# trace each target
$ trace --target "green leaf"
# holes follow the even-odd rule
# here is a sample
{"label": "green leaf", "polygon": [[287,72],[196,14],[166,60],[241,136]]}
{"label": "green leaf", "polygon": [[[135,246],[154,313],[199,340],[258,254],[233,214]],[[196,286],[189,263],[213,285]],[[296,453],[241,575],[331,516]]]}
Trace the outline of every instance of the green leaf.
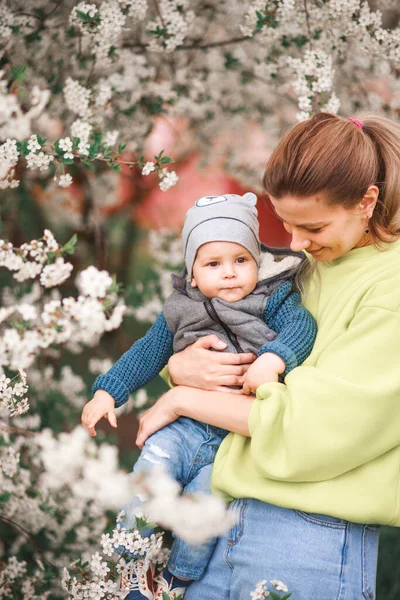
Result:
{"label": "green leaf", "polygon": [[30,150],[28,148],[28,142],[29,141],[25,140],[21,142],[17,142],[17,149],[20,154],[25,157],[26,156],[30,153]]}
{"label": "green leaf", "polygon": [[77,239],[77,234],[74,234],[62,248],[62,252],[68,254],[72,254],[74,253],[78,238]]}
{"label": "green leaf", "polygon": [[19,82],[23,80],[25,78],[26,64],[23,64],[19,66],[13,66],[11,69],[11,77],[13,81]]}
{"label": "green leaf", "polygon": [[6,502],[10,499],[12,494],[9,492],[3,492],[5,493],[0,494],[0,502]]}
{"label": "green leaf", "polygon": [[164,28],[161,28],[158,24],[156,28],[156,29],[151,30],[147,30],[147,34],[148,33],[155,36],[165,36],[167,32],[168,31]]}
{"label": "green leaf", "polygon": [[64,153],[64,151],[60,148],[59,143],[60,140],[56,140],[54,144],[54,148],[56,152],[56,154],[60,157],[62,157]]}
{"label": "green leaf", "polygon": [[[164,153],[164,150],[160,150],[162,151],[156,156],[155,154],[154,158],[157,162],[161,162],[163,153]],[[144,156],[143,158],[142,156],[140,160],[143,160]]]}
{"label": "green leaf", "polygon": [[167,593],[163,592],[162,600],[170,600],[170,596]]}
{"label": "green leaf", "polygon": [[74,164],[74,159],[68,158],[64,158],[63,156],[62,161],[62,163],[67,165],[71,165]]}
{"label": "green leaf", "polygon": [[82,163],[88,170],[93,171],[95,170],[93,163],[88,160],[83,160]]}
{"label": "green leaf", "polygon": [[89,23],[96,24],[100,22],[100,14],[98,13],[91,17],[87,14],[81,11],[76,11],[76,15],[85,23]]}
{"label": "green leaf", "polygon": [[170,157],[166,156],[164,156],[163,158],[162,156],[160,163],[163,164],[172,163],[173,161]]}
{"label": "green leaf", "polygon": [[121,165],[114,163],[109,162],[108,165],[113,171],[117,172],[121,172],[122,170]]}
{"label": "green leaf", "polygon": [[[121,292],[123,288],[123,284],[121,283],[117,283],[116,277],[115,273],[112,277],[112,283],[110,287],[106,290],[110,293],[117,293],[117,294]],[[143,527],[146,525],[146,521],[144,521],[144,525],[142,525]],[[138,522],[138,518],[137,517],[136,522],[137,523]]]}
{"label": "green leaf", "polygon": [[224,63],[225,68],[229,70],[233,70],[237,69],[240,65],[240,61],[235,57],[233,55],[231,52],[227,52],[224,56],[225,56],[225,65]]}

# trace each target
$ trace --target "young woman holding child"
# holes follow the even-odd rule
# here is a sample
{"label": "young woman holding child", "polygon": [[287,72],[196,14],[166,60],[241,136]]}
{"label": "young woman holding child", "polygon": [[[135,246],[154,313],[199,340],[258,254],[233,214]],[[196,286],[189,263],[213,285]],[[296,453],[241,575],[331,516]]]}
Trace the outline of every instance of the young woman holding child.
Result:
{"label": "young woman holding child", "polygon": [[232,431],[222,443],[214,462],[212,488],[226,497],[240,516],[237,525],[219,540],[202,579],[189,585],[184,600],[248,600],[257,581],[279,578],[287,584],[294,600],[372,600],[375,596],[376,565],[380,524],[400,526],[400,511],[400,128],[395,122],[374,116],[365,116],[361,121],[322,113],[292,128],[273,152],[267,164],[264,185],[276,213],[292,236],[291,250],[308,252],[313,270],[304,292],[303,303],[317,321],[318,333],[314,347],[307,359],[287,375],[284,382],[269,382],[258,386],[255,397],[220,387],[244,384],[247,356],[209,351],[218,348],[217,336],[207,336],[169,359],[169,374],[176,387],[165,393],[141,419],[137,443],[141,446],[151,433],[182,416]]}

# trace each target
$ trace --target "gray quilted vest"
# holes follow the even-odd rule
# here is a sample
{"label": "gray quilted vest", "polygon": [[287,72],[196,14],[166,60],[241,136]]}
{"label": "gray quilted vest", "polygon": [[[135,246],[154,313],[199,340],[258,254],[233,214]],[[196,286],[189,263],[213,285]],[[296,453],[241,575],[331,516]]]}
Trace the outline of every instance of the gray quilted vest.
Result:
{"label": "gray quilted vest", "polygon": [[214,333],[227,344],[226,352],[251,352],[256,353],[263,344],[274,339],[278,335],[265,324],[263,316],[268,300],[283,281],[293,277],[303,259],[299,255],[288,250],[268,248],[262,245],[262,258],[259,271],[259,282],[251,294],[236,302],[228,302],[218,298],[207,299],[197,288],[193,288],[184,276],[173,276],[174,291],[166,300],[163,310],[168,327],[174,335],[173,348],[175,352],[179,352],[202,337]]}

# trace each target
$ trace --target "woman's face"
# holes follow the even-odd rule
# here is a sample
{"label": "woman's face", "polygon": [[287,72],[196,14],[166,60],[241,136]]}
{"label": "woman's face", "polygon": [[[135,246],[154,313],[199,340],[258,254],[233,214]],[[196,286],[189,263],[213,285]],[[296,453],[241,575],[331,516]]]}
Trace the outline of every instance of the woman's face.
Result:
{"label": "woman's face", "polygon": [[280,199],[270,198],[276,214],[292,237],[290,246],[293,251],[305,250],[311,254],[315,260],[323,262],[333,260],[342,256],[352,249],[366,245],[371,244],[370,237],[364,233],[368,220],[372,215],[377,200],[378,190],[375,186],[371,186],[368,190],[366,195],[355,208],[348,209],[338,205],[332,205],[328,203],[323,194],[302,198],[287,196]]}

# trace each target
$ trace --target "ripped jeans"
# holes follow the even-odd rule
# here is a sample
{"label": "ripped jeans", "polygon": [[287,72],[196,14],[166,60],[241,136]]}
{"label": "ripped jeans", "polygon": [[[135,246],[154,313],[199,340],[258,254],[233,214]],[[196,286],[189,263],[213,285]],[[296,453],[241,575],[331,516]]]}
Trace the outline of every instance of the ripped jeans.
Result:
{"label": "ripped jeans", "polygon": [[[210,494],[210,482],[213,463],[217,450],[228,431],[189,419],[185,417],[181,417],[155,433],[147,439],[133,470],[134,474],[151,470],[154,465],[162,465],[166,472],[183,486],[185,492]],[[212,555],[216,543],[216,539],[202,545],[194,545],[187,543],[175,536],[175,540],[169,560],[168,567],[171,573],[180,578],[197,580],[201,578]],[[135,528],[136,520],[135,515],[141,505],[141,500],[136,497],[123,508],[125,515],[119,523],[127,529]],[[146,528],[145,536],[149,535],[153,532]]]}

